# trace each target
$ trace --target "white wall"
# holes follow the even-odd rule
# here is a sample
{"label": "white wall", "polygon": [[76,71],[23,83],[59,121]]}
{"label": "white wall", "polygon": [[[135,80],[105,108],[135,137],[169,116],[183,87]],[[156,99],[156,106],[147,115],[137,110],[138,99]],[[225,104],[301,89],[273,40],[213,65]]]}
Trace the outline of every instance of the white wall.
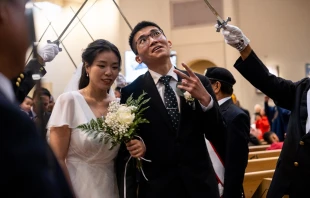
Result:
{"label": "white wall", "polygon": [[[64,46],[60,45],[62,52],[60,52],[52,62],[46,64],[47,73],[42,80],[45,82],[52,82],[53,97],[57,98],[61,94],[71,77],[75,69],[74,65],[63,47],[65,46],[77,67],[81,62],[81,55],[83,51],[92,40],[77,18],[76,18],[61,40],[65,38],[63,42]],[[120,45],[119,23],[120,17],[117,9],[112,1],[108,0],[98,0],[94,6],[92,6],[96,0],[92,0],[87,2],[87,3],[78,15],[84,25],[94,39],[106,39],[118,46]],[[76,13],[82,3],[73,3],[69,5],[65,5],[57,16],[53,18],[52,25],[59,36],[74,15],[70,7],[71,6]],[[47,15],[36,9],[35,16],[36,30],[37,38],[39,39],[48,25],[49,23],[45,16]],[[47,31],[40,43],[41,47],[48,39],[53,41],[58,38],[51,27]]]}
{"label": "white wall", "polygon": [[[251,45],[260,58],[266,63],[264,64],[273,66],[278,65],[280,72],[280,77],[294,81],[297,81],[305,77],[305,64],[310,62],[310,27],[307,23],[307,21],[310,17],[310,0],[296,0],[292,1],[288,0],[238,0],[239,25],[250,40]],[[239,96],[243,105],[253,112],[253,106],[257,103],[263,104],[263,95],[258,95],[254,92],[254,88],[246,82],[244,85],[244,91],[239,93],[243,94]]]}
{"label": "white wall", "polygon": [[[305,63],[310,62],[310,27],[305,20],[310,19],[310,1],[308,0],[244,0],[224,0],[224,14],[223,18],[230,16],[232,20],[231,24],[239,26],[250,39],[251,44],[255,51],[267,65],[276,66],[280,66],[280,76],[293,81],[297,81],[305,76]],[[189,62],[196,59],[206,59],[230,70],[236,78],[237,82],[234,87],[237,97],[240,101],[242,106],[253,112],[254,105],[257,103],[263,104],[263,94],[257,94],[255,88],[242,77],[233,67],[233,65],[239,56],[237,51],[224,43],[222,35],[215,32],[213,24],[202,26],[171,29],[170,2],[167,0],[130,0],[120,0],[120,4],[123,11],[133,26],[138,22],[142,20],[150,20],[159,24],[164,30],[167,36],[173,42],[173,50],[177,50],[178,59],[178,63],[185,62]],[[129,29],[123,20],[121,20],[121,27],[122,50],[129,50],[128,39]],[[183,1],[181,0],[172,0],[175,1]]]}
{"label": "white wall", "polygon": [[[267,65],[278,65],[280,69],[280,76],[293,81],[297,81],[305,76],[305,63],[310,63],[310,27],[307,22],[310,17],[310,0],[223,0],[224,8],[224,14],[223,18],[232,17],[231,24],[239,26],[250,40],[251,45],[255,51]],[[173,45],[172,49],[177,51],[178,63],[184,62],[186,63],[196,59],[206,59],[230,70],[236,78],[235,92],[242,105],[253,113],[253,108],[256,103],[263,104],[263,95],[255,93],[255,88],[246,81],[232,66],[239,55],[237,51],[224,43],[222,35],[216,32],[212,24],[203,26],[171,29],[170,0],[118,0],[118,4],[132,26],[143,20],[149,20],[158,23],[165,32],[168,39],[172,41]],[[95,39],[104,38],[109,40],[118,46],[123,56],[126,50],[130,50],[128,39],[130,30],[111,0],[98,0],[90,13],[82,21]],[[46,67],[48,73],[45,78],[46,81],[53,82],[53,93],[56,98],[63,90],[74,69],[73,66],[65,52],[61,52],[52,63],[48,63]],[[82,50],[91,40],[80,23],[65,40],[65,44],[77,64],[79,63]],[[58,34],[63,29],[73,15],[72,11],[66,6],[57,20],[53,23]],[[38,36],[49,23],[41,16],[36,16]],[[42,41],[43,43],[48,39],[57,39],[50,29]],[[95,0],[88,2],[80,15],[80,18],[88,8]],[[79,5],[72,4],[76,11]]]}

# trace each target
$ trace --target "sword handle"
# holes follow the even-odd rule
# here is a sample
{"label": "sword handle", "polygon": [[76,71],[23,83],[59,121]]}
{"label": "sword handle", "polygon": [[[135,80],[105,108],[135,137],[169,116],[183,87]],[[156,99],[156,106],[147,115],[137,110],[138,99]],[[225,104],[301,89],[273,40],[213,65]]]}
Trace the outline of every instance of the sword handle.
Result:
{"label": "sword handle", "polygon": [[230,20],[231,22],[231,17],[229,17],[225,20],[227,21],[221,22],[218,20],[217,19],[218,27],[217,29],[216,32],[220,32],[220,31],[222,28],[225,29],[225,27]]}
{"label": "sword handle", "polygon": [[47,40],[47,43],[52,44],[56,44],[58,46],[60,53],[62,50],[63,49],[59,47],[60,42],[58,41],[60,40],[56,40],[52,42],[51,40]]}

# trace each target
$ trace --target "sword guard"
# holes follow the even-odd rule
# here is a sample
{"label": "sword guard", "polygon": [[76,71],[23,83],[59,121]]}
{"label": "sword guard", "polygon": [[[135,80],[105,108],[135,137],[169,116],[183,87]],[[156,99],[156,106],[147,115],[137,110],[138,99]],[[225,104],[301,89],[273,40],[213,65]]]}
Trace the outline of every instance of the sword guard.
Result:
{"label": "sword guard", "polygon": [[47,40],[47,43],[52,44],[56,44],[58,46],[60,53],[62,50],[63,49],[59,47],[60,42],[58,41],[60,40],[56,40],[52,42],[51,40]]}
{"label": "sword guard", "polygon": [[230,20],[231,22],[231,17],[229,17],[226,19],[227,20],[222,23],[218,20],[217,19],[218,26],[216,30],[216,32],[220,32],[220,31],[222,28],[225,29],[225,27]]}

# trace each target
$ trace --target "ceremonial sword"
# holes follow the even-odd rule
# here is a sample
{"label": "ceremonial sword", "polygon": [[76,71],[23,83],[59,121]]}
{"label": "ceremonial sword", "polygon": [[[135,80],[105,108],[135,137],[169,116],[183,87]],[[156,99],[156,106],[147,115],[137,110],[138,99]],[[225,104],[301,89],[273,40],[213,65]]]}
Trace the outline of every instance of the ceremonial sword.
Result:
{"label": "ceremonial sword", "polygon": [[225,29],[225,27],[230,20],[231,22],[231,18],[229,16],[226,21],[222,19],[218,13],[208,1],[209,0],[204,0],[204,1],[215,16],[216,16],[217,20],[218,26],[216,31],[219,32],[220,32],[220,31],[221,28]]}
{"label": "ceremonial sword", "polygon": [[113,0],[113,1],[120,13],[123,18],[129,27],[132,32],[133,29],[132,27],[125,16],[122,12],[118,5],[115,1],[116,0]]}
{"label": "ceremonial sword", "polygon": [[[85,30],[88,34],[92,40],[93,41],[95,40],[93,38],[83,23],[79,17],[77,17],[77,18]],[[70,7],[71,9],[74,14],[75,14],[75,12],[71,6]]]}
{"label": "ceremonial sword", "polygon": [[[71,56],[66,48],[62,42],[63,41],[59,41],[59,43],[61,43],[66,52],[69,57],[75,68],[77,68],[77,67]],[[54,32],[57,38],[58,37],[59,37],[55,29],[51,23],[46,15],[44,15],[46,19],[49,23],[49,25],[52,29]],[[43,10],[41,9],[35,4],[34,5],[33,3],[34,7],[36,7],[40,10]],[[36,45],[38,45],[40,41],[36,43],[38,44]],[[59,49],[61,49],[60,47]]]}
{"label": "ceremonial sword", "polygon": [[[51,24],[51,21],[43,33],[38,41],[39,44],[40,42],[47,31]],[[27,64],[33,53],[33,48],[32,50],[28,57],[26,61],[26,65]]]}
{"label": "ceremonial sword", "polygon": [[[82,9],[84,7],[88,0],[85,0],[83,4],[81,6],[77,12],[73,17],[69,23],[58,37],[57,40],[56,40],[52,42],[49,40],[46,42],[51,43],[52,43],[57,45],[59,48],[60,41],[61,38],[67,30],[73,21],[77,16]],[[59,50],[59,51],[63,51],[62,50],[60,47]]]}
{"label": "ceremonial sword", "polygon": [[[33,59],[37,59],[38,54],[37,53],[37,48],[36,37],[34,21],[33,12],[33,3],[31,6],[30,0],[26,5],[25,13],[27,17],[27,20],[29,29],[29,33],[30,37],[29,39],[31,44],[33,48],[32,52],[33,58]],[[36,87],[39,97],[36,99],[40,102],[38,102],[38,106],[37,115],[39,119],[38,120],[38,126],[37,124],[39,135],[41,136],[45,139],[44,135],[45,133],[45,127],[43,121],[43,115],[44,113],[42,100],[40,96],[41,92],[41,78],[40,74],[33,74],[32,77],[35,82],[36,80]]]}
{"label": "ceremonial sword", "polygon": [[[81,20],[85,17],[87,13],[91,10],[98,0],[96,0],[88,9],[80,19]],[[67,36],[71,33],[72,30],[73,32],[73,29],[80,23],[76,23],[69,31],[66,35],[66,36],[63,36],[65,37],[61,40],[64,41],[65,40]]]}

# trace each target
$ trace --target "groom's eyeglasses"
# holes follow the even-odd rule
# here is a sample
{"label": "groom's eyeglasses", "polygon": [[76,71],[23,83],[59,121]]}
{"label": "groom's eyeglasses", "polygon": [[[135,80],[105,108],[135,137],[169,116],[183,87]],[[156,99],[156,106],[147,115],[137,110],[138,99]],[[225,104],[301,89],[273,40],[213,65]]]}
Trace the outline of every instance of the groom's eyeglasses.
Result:
{"label": "groom's eyeglasses", "polygon": [[158,39],[163,35],[163,31],[161,30],[151,30],[150,34],[141,36],[136,42],[136,45],[140,47],[141,48],[145,47],[145,46],[149,45],[150,40],[149,37],[152,37],[154,39]]}

